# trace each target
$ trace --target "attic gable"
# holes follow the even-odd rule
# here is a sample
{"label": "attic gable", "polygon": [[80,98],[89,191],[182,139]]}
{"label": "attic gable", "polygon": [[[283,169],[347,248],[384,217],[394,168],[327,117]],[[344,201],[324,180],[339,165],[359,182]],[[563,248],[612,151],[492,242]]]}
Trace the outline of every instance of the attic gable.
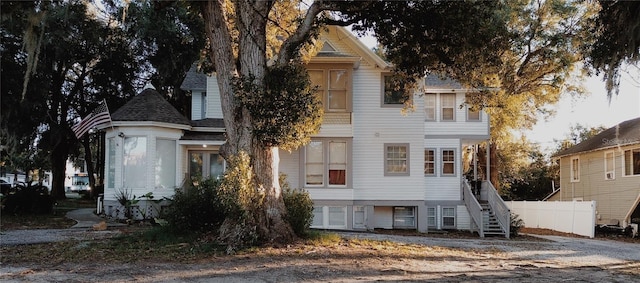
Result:
{"label": "attic gable", "polygon": [[310,63],[350,62],[354,62],[354,68],[358,68],[361,62],[382,69],[387,69],[392,66],[382,59],[366,46],[350,32],[343,27],[337,26],[329,26],[324,29],[319,38],[319,41],[325,43],[318,54],[311,59]]}

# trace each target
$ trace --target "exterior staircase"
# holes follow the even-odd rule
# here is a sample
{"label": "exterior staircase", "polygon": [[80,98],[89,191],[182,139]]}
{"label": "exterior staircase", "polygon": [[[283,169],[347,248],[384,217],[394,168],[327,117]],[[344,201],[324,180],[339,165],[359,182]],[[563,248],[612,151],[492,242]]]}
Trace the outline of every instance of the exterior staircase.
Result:
{"label": "exterior staircase", "polygon": [[480,204],[482,208],[483,226],[484,236],[496,236],[505,237],[505,232],[500,225],[496,216],[488,202],[482,201]]}

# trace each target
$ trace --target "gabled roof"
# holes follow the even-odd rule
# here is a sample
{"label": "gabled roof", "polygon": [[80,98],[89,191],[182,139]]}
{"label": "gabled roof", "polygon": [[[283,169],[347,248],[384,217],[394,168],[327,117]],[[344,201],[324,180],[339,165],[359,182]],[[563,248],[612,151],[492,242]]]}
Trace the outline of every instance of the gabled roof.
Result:
{"label": "gabled roof", "polygon": [[182,115],[154,89],[147,88],[113,113],[111,116],[112,121],[133,121],[160,122],[183,125],[190,125],[189,120]]}
{"label": "gabled roof", "polygon": [[635,144],[640,144],[640,117],[634,119],[628,120],[606,130],[593,137],[589,138],[574,146],[564,150],[554,155],[553,157],[558,158],[564,156],[585,152],[614,147]]}
{"label": "gabled roof", "polygon": [[192,90],[206,90],[207,85],[207,75],[203,73],[197,71],[197,67],[196,64],[193,64],[187,73],[180,87],[180,89],[187,91]]}

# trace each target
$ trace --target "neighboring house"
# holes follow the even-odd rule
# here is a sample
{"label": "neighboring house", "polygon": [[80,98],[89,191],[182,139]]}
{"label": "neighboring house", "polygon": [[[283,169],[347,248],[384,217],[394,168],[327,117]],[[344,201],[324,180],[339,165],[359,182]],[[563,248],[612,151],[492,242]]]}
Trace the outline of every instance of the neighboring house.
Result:
{"label": "neighboring house", "polygon": [[584,201],[596,200],[596,218],[598,224],[607,224],[617,222],[624,227],[631,223],[640,223],[640,117],[631,120],[625,121],[596,135],[572,147],[555,154],[553,158],[559,160],[560,168],[560,189],[546,200],[551,201],[569,201],[573,200]]}
{"label": "neighboring house", "polygon": [[[421,82],[413,97],[414,111],[403,111],[405,104],[399,92],[390,85],[391,66],[376,55],[344,28],[330,26],[320,37],[323,47],[307,66],[310,77],[322,98],[325,112],[321,131],[312,137],[311,143],[293,152],[281,151],[279,169],[286,175],[291,186],[308,190],[314,202],[313,228],[357,230],[386,229],[415,229],[421,231],[445,229],[474,230],[483,237],[491,222],[499,221],[489,213],[492,209],[501,215],[502,227],[498,233],[508,236],[509,213],[490,183],[484,181],[480,202],[473,196],[464,176],[463,155],[477,144],[489,139],[489,116],[481,111],[472,111],[464,104],[466,92],[459,84],[430,77]],[[172,196],[174,188],[194,177],[217,177],[223,174],[225,162],[218,154],[219,146],[224,143],[224,131],[218,86],[215,77],[207,77],[191,69],[181,87],[192,93],[192,120],[185,119],[152,89],[147,89],[112,115],[112,127],[105,127],[108,147],[104,205],[106,213],[112,215],[119,209],[116,197],[125,188],[132,189],[137,197],[152,191],[155,197]]]}

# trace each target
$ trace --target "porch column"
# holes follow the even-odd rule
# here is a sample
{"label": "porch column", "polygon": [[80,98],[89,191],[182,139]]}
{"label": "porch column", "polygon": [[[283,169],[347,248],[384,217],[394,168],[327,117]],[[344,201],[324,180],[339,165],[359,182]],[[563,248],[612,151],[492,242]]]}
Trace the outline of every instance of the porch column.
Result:
{"label": "porch column", "polygon": [[487,140],[486,153],[486,171],[485,180],[490,181],[490,160],[490,140]]}

